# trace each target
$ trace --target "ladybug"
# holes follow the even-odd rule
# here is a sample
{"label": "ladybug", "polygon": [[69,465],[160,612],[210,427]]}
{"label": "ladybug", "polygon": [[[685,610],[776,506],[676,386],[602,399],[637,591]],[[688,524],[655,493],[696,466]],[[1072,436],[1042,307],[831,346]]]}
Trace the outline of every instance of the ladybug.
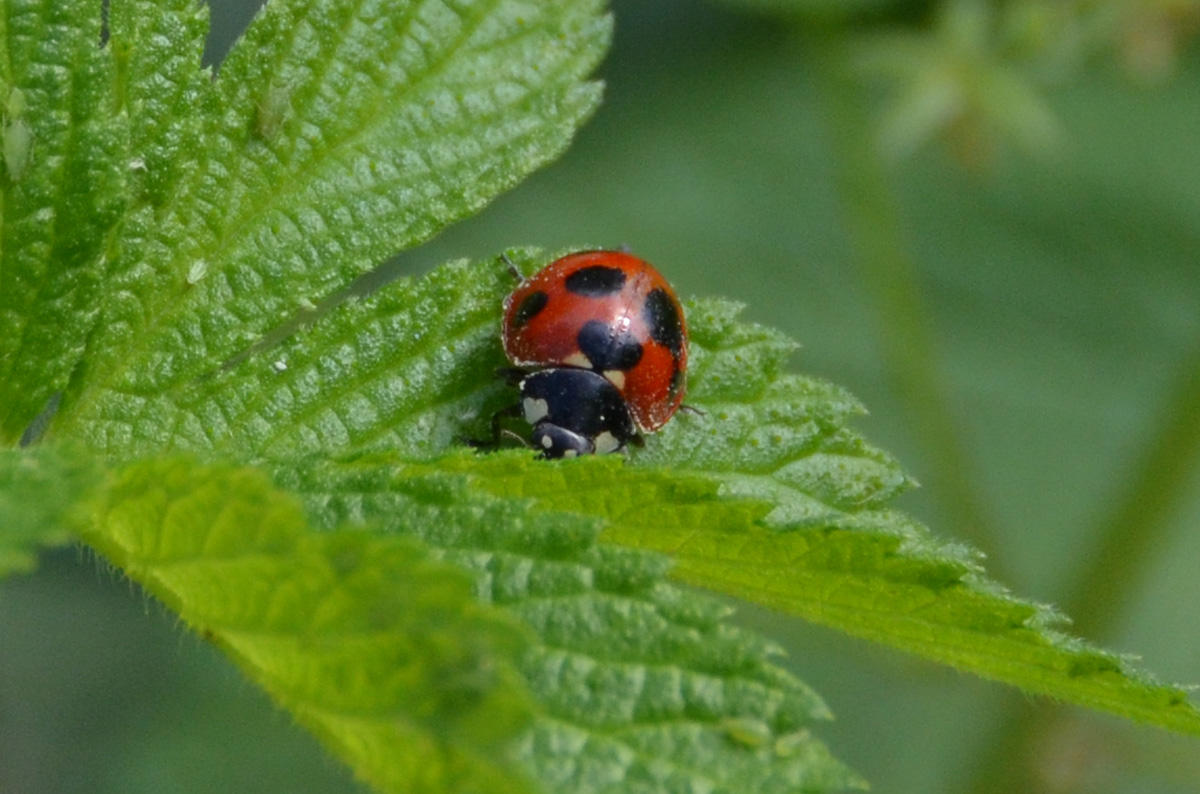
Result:
{"label": "ladybug", "polygon": [[503,347],[514,368],[502,372],[521,391],[521,402],[507,413],[520,414],[533,426],[531,441],[547,459],[610,452],[641,443],[641,434],[660,429],[680,407],[686,390],[687,332],[682,308],[670,284],[648,263],[626,252],[601,250],[573,253],[551,263],[529,278],[523,280],[504,301]]}

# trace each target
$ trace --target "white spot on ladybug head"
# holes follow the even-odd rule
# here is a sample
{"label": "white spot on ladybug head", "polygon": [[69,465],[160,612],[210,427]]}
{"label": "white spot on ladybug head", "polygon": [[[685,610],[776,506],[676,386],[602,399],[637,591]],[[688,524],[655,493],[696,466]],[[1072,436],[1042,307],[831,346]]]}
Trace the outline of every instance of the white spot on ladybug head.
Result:
{"label": "white spot on ladybug head", "polygon": [[541,445],[546,449],[550,449],[553,445],[553,441],[550,436],[544,435],[541,439]]}
{"label": "white spot on ladybug head", "polygon": [[564,452],[563,456],[565,459],[574,458],[578,456],[578,451],[572,448],[567,448]]}
{"label": "white spot on ladybug head", "polygon": [[593,441],[595,448],[597,454],[607,454],[615,451],[620,448],[621,444],[611,432],[605,431],[596,436]]}
{"label": "white spot on ladybug head", "polygon": [[586,355],[581,352],[576,352],[564,359],[563,363],[567,365],[585,369],[592,369],[593,366],[591,361]]}
{"label": "white spot on ladybug head", "polygon": [[625,372],[621,370],[606,370],[603,374],[606,379],[608,380],[620,391],[624,389],[626,378]]}
{"label": "white spot on ladybug head", "polygon": [[525,398],[523,401],[523,409],[526,421],[529,425],[535,425],[549,414],[549,407],[545,399]]}

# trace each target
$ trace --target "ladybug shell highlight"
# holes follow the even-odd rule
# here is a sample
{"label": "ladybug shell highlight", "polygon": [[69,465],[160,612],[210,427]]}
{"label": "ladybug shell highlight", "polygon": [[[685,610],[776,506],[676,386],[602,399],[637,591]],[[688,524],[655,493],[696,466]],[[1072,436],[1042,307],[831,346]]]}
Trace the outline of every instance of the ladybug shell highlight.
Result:
{"label": "ladybug shell highlight", "polygon": [[609,380],[623,397],[636,424],[645,433],[662,428],[682,403],[686,390],[687,334],[683,311],[672,287],[653,266],[630,254],[613,251],[585,251],[559,258],[520,284],[505,300],[502,342],[508,359],[520,367],[571,367],[594,370]]}

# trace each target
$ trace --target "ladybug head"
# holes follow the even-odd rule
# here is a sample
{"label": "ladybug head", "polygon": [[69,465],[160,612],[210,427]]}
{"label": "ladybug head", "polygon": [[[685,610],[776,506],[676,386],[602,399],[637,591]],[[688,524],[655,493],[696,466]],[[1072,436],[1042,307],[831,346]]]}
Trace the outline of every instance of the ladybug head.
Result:
{"label": "ladybug head", "polygon": [[563,367],[537,371],[525,377],[519,384],[525,418],[533,427],[531,442],[547,458],[559,458],[590,454],[616,452],[639,437],[627,405],[620,393],[610,381],[592,370]]}

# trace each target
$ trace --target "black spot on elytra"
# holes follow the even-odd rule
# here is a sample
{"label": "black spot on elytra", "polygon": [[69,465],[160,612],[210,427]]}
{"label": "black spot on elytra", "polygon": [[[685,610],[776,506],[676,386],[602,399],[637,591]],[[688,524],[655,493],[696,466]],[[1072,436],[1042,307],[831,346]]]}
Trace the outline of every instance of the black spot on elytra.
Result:
{"label": "black spot on elytra", "polygon": [[590,361],[593,369],[599,372],[615,370],[626,371],[636,366],[643,356],[643,347],[629,331],[614,334],[610,325],[600,321],[593,320],[586,323],[577,334],[576,341],[580,350]]}
{"label": "black spot on elytra", "polygon": [[515,329],[521,328],[542,311],[548,303],[549,297],[547,293],[539,290],[529,294],[522,301],[514,314],[512,324]]}
{"label": "black spot on elytra", "polygon": [[663,288],[657,288],[648,295],[643,308],[644,318],[652,339],[670,350],[676,361],[682,356],[684,343],[682,318],[679,313],[675,302],[669,293]]}
{"label": "black spot on elytra", "polygon": [[579,269],[567,276],[564,283],[567,290],[578,295],[588,297],[601,297],[618,292],[624,286],[626,279],[625,273],[617,268],[601,265],[594,265]]}

